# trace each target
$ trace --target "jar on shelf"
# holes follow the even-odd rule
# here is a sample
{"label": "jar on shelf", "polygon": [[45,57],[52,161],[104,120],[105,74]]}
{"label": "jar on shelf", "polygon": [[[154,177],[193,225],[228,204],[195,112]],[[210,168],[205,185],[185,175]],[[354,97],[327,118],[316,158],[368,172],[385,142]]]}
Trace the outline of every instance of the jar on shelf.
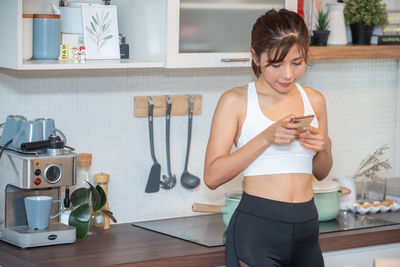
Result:
{"label": "jar on shelf", "polygon": [[61,41],[60,22],[60,15],[52,14],[33,14],[33,58],[40,60],[54,60],[58,59],[59,55],[60,45]]}
{"label": "jar on shelf", "polygon": [[93,186],[93,180],[90,169],[91,165],[92,158],[92,154],[90,153],[79,153],[77,157],[78,172],[77,173],[77,187],[84,187],[88,188],[90,187],[88,183],[87,182],[91,183]]}

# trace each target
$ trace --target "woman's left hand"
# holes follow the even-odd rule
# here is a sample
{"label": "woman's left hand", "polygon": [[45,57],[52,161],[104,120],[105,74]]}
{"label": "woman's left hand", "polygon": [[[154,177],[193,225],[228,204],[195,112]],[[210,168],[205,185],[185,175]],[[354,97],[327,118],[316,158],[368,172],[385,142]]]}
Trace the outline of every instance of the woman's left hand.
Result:
{"label": "woman's left hand", "polygon": [[325,151],[329,151],[331,147],[331,142],[330,138],[323,133],[319,128],[314,128],[316,127],[309,126],[306,131],[303,132],[299,134],[297,140],[305,147],[314,150],[318,152]]}

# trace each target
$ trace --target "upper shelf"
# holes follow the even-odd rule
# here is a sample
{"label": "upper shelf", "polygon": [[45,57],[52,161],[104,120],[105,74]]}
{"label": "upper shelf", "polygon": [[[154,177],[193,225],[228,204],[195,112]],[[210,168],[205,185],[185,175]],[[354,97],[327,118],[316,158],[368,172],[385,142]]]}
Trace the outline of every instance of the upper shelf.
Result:
{"label": "upper shelf", "polygon": [[258,4],[228,3],[208,3],[198,2],[196,3],[181,3],[180,6],[181,9],[200,9],[221,10],[268,10],[275,7],[267,4]]}
{"label": "upper shelf", "polygon": [[347,45],[345,46],[320,46],[322,47],[314,46],[310,46],[311,60],[343,60],[366,59],[372,59],[393,58],[400,59],[400,45]]}
{"label": "upper shelf", "polygon": [[[343,60],[366,59],[380,59],[387,58],[400,59],[400,45],[347,45],[345,46],[325,46],[321,47],[313,46],[310,47],[311,60]],[[80,64],[75,64],[70,62],[65,64],[57,60],[46,61],[40,60],[31,60],[25,61],[20,65],[18,69],[23,70],[44,70],[67,69],[106,69],[119,68],[117,69],[126,68],[160,68],[164,66],[162,62],[151,62],[131,60],[87,60],[86,63]]]}
{"label": "upper shelf", "polygon": [[71,60],[66,63],[62,61],[58,60],[24,60],[23,64],[19,66],[19,69],[24,70],[47,70],[80,69],[116,69],[139,68],[159,68],[163,67],[163,62],[155,62],[132,60],[122,59],[118,60],[114,60],[110,59],[106,60],[88,60],[84,63],[75,63]]}

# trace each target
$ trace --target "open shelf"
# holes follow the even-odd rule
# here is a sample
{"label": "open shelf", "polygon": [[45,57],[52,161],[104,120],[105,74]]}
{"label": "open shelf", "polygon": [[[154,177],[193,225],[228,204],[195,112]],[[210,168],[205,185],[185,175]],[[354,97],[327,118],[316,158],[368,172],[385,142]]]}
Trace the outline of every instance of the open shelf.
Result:
{"label": "open shelf", "polygon": [[67,62],[63,62],[59,60],[25,60],[22,65],[19,66],[19,69],[24,70],[50,70],[73,69],[111,69],[134,68],[158,68],[163,67],[163,62],[152,62],[146,61],[130,60],[122,59],[120,60],[88,60],[84,63],[75,63],[71,60]]}
{"label": "open shelf", "polygon": [[273,5],[263,4],[257,4],[235,3],[205,3],[199,2],[197,3],[181,3],[180,6],[181,9],[200,9],[221,10],[268,10],[274,7]]}
{"label": "open shelf", "polygon": [[310,56],[312,60],[343,60],[366,59],[371,59],[394,58],[400,58],[400,45],[347,45],[345,46],[324,46],[320,47],[316,46],[310,46]]}

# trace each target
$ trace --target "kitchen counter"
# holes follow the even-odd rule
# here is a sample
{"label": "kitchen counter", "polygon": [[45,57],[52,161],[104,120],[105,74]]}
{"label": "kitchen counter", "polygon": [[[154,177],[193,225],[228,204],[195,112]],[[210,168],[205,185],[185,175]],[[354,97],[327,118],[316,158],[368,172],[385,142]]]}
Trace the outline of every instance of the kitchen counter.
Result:
{"label": "kitchen counter", "polygon": [[[45,266],[86,266],[108,266],[112,265],[127,266],[150,266],[154,267],[163,266],[224,266],[224,246],[207,247],[155,232],[126,223],[112,225],[110,230],[100,232],[90,236],[85,240],[78,240],[73,244],[51,246],[25,249],[21,249],[7,243],[0,242],[0,265],[6,267],[10,266],[14,267]],[[354,230],[325,233],[320,234],[320,242],[323,252],[377,245],[400,242],[400,212],[392,213],[380,213],[368,216],[393,222],[399,222],[399,224],[375,227],[370,227]]]}

